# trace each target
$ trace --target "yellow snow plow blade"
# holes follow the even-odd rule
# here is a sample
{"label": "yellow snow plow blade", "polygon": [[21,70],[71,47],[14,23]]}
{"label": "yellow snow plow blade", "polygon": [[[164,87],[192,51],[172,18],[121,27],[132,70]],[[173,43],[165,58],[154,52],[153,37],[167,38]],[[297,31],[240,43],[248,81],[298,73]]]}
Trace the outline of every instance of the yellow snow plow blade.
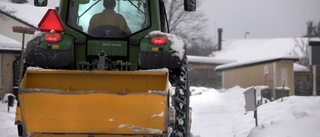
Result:
{"label": "yellow snow plow blade", "polygon": [[42,136],[46,134],[62,136],[75,136],[92,135],[96,136],[113,135],[161,135],[166,132],[167,127],[168,95],[168,72],[162,71],[158,72],[154,71],[136,71],[132,72],[126,71],[89,71],[67,70],[28,70],[23,78],[19,93],[19,98],[21,110],[22,122],[27,133],[32,133],[36,136]]}

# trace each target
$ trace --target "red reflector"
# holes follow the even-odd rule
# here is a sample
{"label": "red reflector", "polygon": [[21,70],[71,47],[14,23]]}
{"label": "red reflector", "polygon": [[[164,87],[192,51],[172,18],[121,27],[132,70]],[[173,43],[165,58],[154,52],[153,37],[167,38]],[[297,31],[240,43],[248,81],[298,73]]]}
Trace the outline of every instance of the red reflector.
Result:
{"label": "red reflector", "polygon": [[45,41],[49,43],[57,43],[61,41],[61,34],[57,33],[47,33],[45,36]]}
{"label": "red reflector", "polygon": [[55,30],[54,31],[59,33],[64,31],[64,25],[56,10],[52,9],[48,9],[48,10],[38,25],[38,26],[40,30],[40,31],[45,32],[50,32],[51,30]]}
{"label": "red reflector", "polygon": [[158,46],[162,46],[166,44],[167,42],[167,37],[165,36],[153,36],[151,39],[151,43],[154,45]]}

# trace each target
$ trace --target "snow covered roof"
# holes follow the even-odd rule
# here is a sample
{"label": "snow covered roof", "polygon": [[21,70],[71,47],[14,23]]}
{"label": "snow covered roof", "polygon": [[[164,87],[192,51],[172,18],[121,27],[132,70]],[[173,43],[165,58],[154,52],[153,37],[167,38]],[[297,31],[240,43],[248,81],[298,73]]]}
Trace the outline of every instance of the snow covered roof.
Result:
{"label": "snow covered roof", "polygon": [[200,56],[195,56],[190,55],[186,56],[188,57],[188,62],[191,63],[195,63],[210,64],[217,64],[217,65],[221,64],[225,64],[229,63],[236,62],[236,60],[226,59],[217,59],[212,57]]}
{"label": "snow covered roof", "polygon": [[[226,40],[222,42],[222,49],[223,50],[214,52],[210,55],[217,59],[230,59],[237,60],[238,62],[255,60],[258,59],[263,59],[276,57],[280,57],[288,55],[292,55],[292,54],[295,49],[296,42],[294,38],[276,38],[272,39],[240,39]],[[296,38],[297,41],[302,41],[307,42],[307,38]],[[298,53],[299,58],[302,54]]]}
{"label": "snow covered roof", "polygon": [[309,44],[311,46],[320,46],[320,38],[311,38]]}
{"label": "snow covered roof", "polygon": [[294,72],[310,72],[310,69],[308,67],[295,63],[294,64]]}
{"label": "snow covered roof", "polygon": [[16,51],[20,51],[21,49],[21,43],[17,41],[7,37],[0,34],[0,42],[1,40],[0,45],[0,50],[7,50]]}
{"label": "snow covered roof", "polygon": [[238,39],[226,40],[222,42],[222,50],[213,52],[210,56],[216,59],[231,59],[237,61],[234,63],[218,66],[217,69],[218,70],[228,69],[240,66],[252,65],[260,62],[264,62],[282,60],[291,60],[296,61],[300,59],[298,58],[303,56],[302,51],[296,46],[300,44],[306,44],[302,46],[308,46],[308,38],[275,38],[271,39]]}
{"label": "snow covered roof", "polygon": [[[6,1],[2,0],[0,0],[0,7],[5,8],[2,10],[13,10],[17,12],[13,13],[10,13],[9,15],[16,18],[17,20],[21,20],[21,22],[31,27],[37,28],[38,24],[41,20],[42,18],[49,8],[47,7],[36,7],[30,4],[18,4],[12,3],[7,0]],[[0,12],[2,13],[6,12],[4,11]]]}
{"label": "snow covered roof", "polygon": [[315,41],[320,42],[320,38],[311,38],[310,41]]}
{"label": "snow covered roof", "polygon": [[236,68],[249,66],[254,65],[266,63],[273,62],[277,61],[286,60],[298,61],[299,59],[299,57],[297,56],[285,56],[281,57],[275,57],[262,59],[258,59],[249,61],[246,61],[231,63],[223,65],[220,65],[216,67],[215,71],[222,71],[230,69],[232,69]]}

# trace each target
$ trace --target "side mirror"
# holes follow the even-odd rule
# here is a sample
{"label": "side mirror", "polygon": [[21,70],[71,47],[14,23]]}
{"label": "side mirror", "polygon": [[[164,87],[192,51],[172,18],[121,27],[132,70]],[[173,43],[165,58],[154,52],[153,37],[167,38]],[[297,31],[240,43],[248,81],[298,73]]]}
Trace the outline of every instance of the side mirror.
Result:
{"label": "side mirror", "polygon": [[184,10],[187,11],[195,11],[196,9],[196,0],[184,0]]}
{"label": "side mirror", "polygon": [[34,0],[34,6],[40,7],[44,7],[47,6],[48,2],[48,0]]}

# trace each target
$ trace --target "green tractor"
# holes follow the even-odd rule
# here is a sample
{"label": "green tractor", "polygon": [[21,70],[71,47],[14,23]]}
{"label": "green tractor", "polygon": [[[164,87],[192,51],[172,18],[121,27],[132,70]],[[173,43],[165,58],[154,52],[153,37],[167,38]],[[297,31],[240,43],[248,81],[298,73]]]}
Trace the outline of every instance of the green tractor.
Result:
{"label": "green tractor", "polygon": [[[25,53],[24,75],[19,89],[19,105],[17,109],[16,122],[20,136],[33,136],[37,137],[48,136],[68,137],[73,136],[98,137],[106,136],[177,137],[189,137],[191,125],[191,109],[189,105],[190,90],[189,92],[186,46],[183,41],[176,36],[169,33],[169,27],[165,7],[165,0],[61,0],[58,9],[49,9],[38,26],[41,32],[36,34],[33,39],[28,42]],[[184,11],[196,11],[196,0],[184,0]],[[47,0],[34,0],[35,6],[47,6]]]}

